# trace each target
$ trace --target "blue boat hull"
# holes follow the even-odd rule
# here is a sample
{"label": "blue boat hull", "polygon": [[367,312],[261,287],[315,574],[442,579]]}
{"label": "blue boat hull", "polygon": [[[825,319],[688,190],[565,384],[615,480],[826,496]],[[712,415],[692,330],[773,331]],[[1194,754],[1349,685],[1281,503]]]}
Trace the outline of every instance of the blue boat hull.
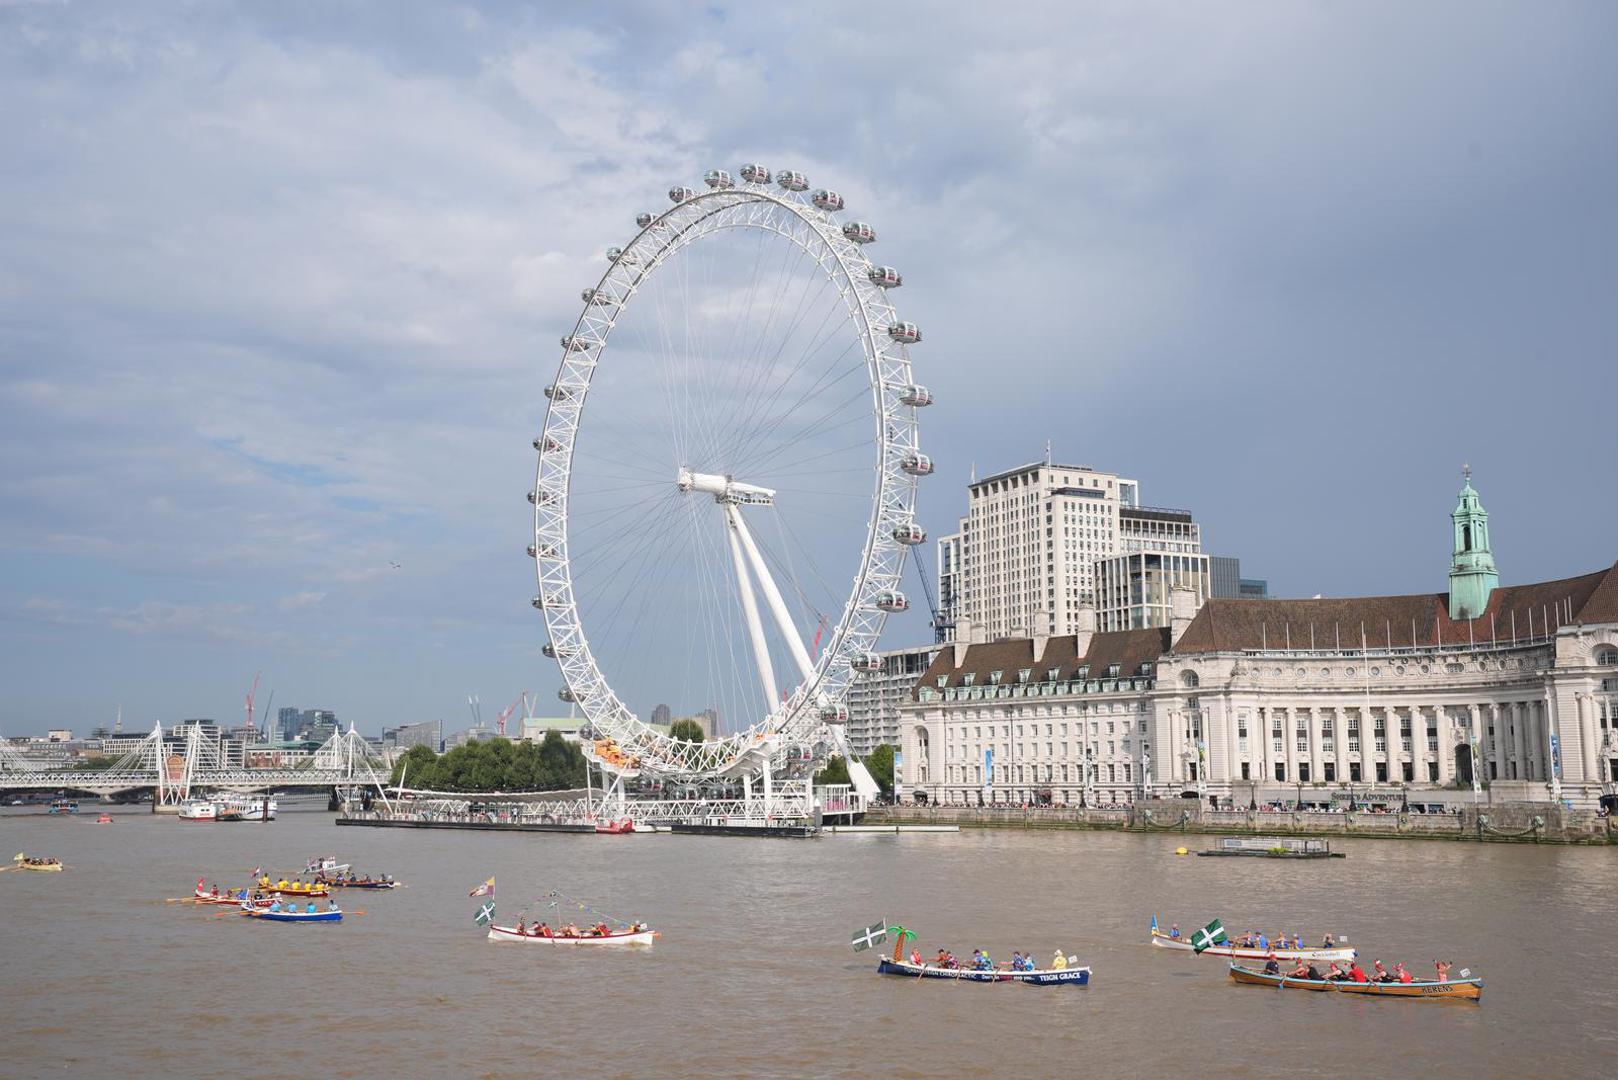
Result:
{"label": "blue boat hull", "polygon": [[340,922],[342,918],[342,911],[322,911],[313,913],[301,912],[282,912],[256,911],[244,911],[243,914],[256,919],[283,922]]}
{"label": "blue boat hull", "polygon": [[884,959],[879,964],[878,973],[913,978],[928,978],[964,982],[1015,982],[1040,986],[1086,986],[1092,973],[1088,967],[1040,970],[1028,972],[1000,971],[981,971],[920,966]]}

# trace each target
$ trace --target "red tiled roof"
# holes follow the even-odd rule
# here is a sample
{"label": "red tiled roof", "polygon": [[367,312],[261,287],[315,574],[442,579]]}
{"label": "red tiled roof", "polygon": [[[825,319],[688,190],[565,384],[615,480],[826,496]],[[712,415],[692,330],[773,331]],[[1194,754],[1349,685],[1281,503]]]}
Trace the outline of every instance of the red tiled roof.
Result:
{"label": "red tiled roof", "polygon": [[1488,606],[1474,621],[1449,619],[1447,593],[1373,597],[1284,600],[1209,599],[1172,650],[1175,654],[1279,648],[1359,649],[1363,643],[1371,647],[1426,647],[1477,640],[1502,640],[1543,636],[1547,629],[1575,623],[1618,622],[1618,566],[1570,579],[1493,589]]}

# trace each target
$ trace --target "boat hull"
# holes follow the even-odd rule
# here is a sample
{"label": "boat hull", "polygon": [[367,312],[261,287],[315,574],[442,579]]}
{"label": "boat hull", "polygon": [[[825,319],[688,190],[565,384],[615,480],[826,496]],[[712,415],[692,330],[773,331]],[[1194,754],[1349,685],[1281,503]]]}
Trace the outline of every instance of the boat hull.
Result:
{"label": "boat hull", "polygon": [[243,909],[242,914],[247,917],[277,922],[340,922],[342,918],[342,911],[293,912]]}
{"label": "boat hull", "polygon": [[951,969],[882,959],[877,970],[879,974],[956,981],[985,982],[1015,982],[1040,986],[1086,986],[1092,973],[1087,966],[1018,972],[1006,970],[983,971],[963,969]]}
{"label": "boat hull", "polygon": [[604,937],[586,937],[536,936],[529,934],[519,934],[514,927],[491,926],[487,936],[488,940],[538,945],[577,946],[610,946],[615,945],[650,946],[654,944],[656,932],[649,930],[632,933],[610,934]]}
{"label": "boat hull", "polygon": [[1445,982],[1369,983],[1301,979],[1255,971],[1236,964],[1229,964],[1230,976],[1235,983],[1266,986],[1274,988],[1398,998],[1480,1000],[1483,983],[1478,977]]}
{"label": "boat hull", "polygon": [[382,890],[391,889],[398,887],[398,882],[388,881],[384,882],[370,881],[349,881],[320,879],[319,883],[326,888],[336,888]]}
{"label": "boat hull", "polygon": [[[1321,961],[1326,962],[1352,960],[1357,956],[1357,950],[1351,947],[1294,949],[1288,948],[1246,948],[1229,945],[1214,945],[1204,950],[1204,954],[1236,959],[1265,960],[1272,954],[1281,960]],[[1176,951],[1195,952],[1190,941],[1184,938],[1176,939],[1155,929],[1152,933],[1152,945],[1162,948]]]}
{"label": "boat hull", "polygon": [[16,863],[18,869],[35,872],[61,872],[64,868],[60,863],[56,863],[47,865],[32,865],[24,863]]}
{"label": "boat hull", "polygon": [[196,891],[193,898],[196,902],[214,905],[225,905],[239,907],[246,903],[250,903],[259,908],[267,908],[273,900],[268,899],[252,900],[244,900],[239,897],[228,894],[215,895],[206,891]]}

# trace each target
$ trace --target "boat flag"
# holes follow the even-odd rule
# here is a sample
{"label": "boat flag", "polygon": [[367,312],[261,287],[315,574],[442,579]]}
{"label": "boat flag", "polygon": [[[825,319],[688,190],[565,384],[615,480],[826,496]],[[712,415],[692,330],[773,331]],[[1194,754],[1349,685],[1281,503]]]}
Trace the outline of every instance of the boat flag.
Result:
{"label": "boat flag", "polygon": [[494,895],[495,891],[495,878],[491,877],[485,882],[469,892],[469,896],[473,897],[488,896]]}
{"label": "boat flag", "polygon": [[885,942],[887,935],[887,929],[885,920],[861,930],[855,931],[852,936],[852,943],[854,951],[863,951],[869,949],[873,946]]}
{"label": "boat flag", "polygon": [[261,866],[257,866],[252,872],[253,878],[257,879],[262,875],[263,871]]}
{"label": "boat flag", "polygon": [[495,912],[495,904],[491,901],[486,901],[475,915],[475,922],[479,925],[487,925],[491,922]]}
{"label": "boat flag", "polygon": [[1206,927],[1196,931],[1190,936],[1194,952],[1198,954],[1217,944],[1222,944],[1228,941],[1226,934],[1221,922],[1216,919]]}

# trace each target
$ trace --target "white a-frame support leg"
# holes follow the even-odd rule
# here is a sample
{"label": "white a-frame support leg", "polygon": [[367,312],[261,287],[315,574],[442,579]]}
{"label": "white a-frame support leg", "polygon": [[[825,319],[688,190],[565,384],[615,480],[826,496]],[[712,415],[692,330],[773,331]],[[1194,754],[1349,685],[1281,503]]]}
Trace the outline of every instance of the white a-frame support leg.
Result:
{"label": "white a-frame support leg", "polygon": [[803,680],[808,681],[812,675],[813,663],[792,622],[785,603],[737,506],[732,504],[726,507],[734,531],[739,537],[764,594],[779,631],[786,642]]}
{"label": "white a-frame support leg", "polygon": [[777,707],[775,677],[747,568],[737,536],[742,527],[734,505],[727,505],[726,510],[728,538],[746,623],[750,634],[765,700],[766,713],[773,713]]}

